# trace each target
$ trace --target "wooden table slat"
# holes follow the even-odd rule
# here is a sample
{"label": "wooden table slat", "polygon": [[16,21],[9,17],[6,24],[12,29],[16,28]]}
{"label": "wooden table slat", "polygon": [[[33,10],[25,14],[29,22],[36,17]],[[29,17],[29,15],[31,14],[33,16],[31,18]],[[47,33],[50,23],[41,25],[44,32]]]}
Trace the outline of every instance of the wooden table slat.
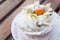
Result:
{"label": "wooden table slat", "polygon": [[23,0],[17,1],[19,0],[14,1],[8,0],[7,1],[0,5],[0,19],[1,19],[11,10],[21,1]]}
{"label": "wooden table slat", "polygon": [[60,9],[58,13],[60,16]]}
{"label": "wooden table slat", "polygon": [[45,0],[45,2],[43,4],[51,3],[51,6],[53,10],[55,10],[59,4],[60,2],[60,0]]}

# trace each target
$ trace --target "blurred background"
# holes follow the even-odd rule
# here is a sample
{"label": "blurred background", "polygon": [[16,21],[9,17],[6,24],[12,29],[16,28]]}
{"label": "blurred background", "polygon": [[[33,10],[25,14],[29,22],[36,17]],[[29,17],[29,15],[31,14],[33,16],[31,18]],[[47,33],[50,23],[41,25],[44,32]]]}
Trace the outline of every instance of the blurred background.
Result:
{"label": "blurred background", "polygon": [[[35,1],[33,0],[0,0],[0,40],[14,40],[11,34],[11,24],[14,17],[21,11],[23,6],[25,6],[29,4],[31,4]],[[40,4],[44,4],[51,3],[51,6],[54,11],[59,15],[60,15],[60,0],[39,0]]]}

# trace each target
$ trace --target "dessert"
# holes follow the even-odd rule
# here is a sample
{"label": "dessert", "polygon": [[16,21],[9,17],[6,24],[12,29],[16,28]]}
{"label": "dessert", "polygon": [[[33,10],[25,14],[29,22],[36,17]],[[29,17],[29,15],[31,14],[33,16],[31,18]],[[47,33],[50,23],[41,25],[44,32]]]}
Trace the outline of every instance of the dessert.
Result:
{"label": "dessert", "polygon": [[31,32],[39,32],[49,27],[50,22],[51,24],[52,16],[53,12],[51,7],[49,6],[52,4],[49,3],[45,5],[35,4],[28,5],[24,7],[23,6],[23,11],[20,15],[20,24],[19,25],[20,29],[24,30],[22,31]]}

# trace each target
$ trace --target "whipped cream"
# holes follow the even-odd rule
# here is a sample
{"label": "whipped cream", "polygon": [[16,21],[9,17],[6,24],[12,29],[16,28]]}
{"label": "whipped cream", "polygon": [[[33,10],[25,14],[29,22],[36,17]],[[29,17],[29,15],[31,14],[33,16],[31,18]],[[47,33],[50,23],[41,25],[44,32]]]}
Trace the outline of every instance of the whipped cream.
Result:
{"label": "whipped cream", "polygon": [[[43,5],[39,5],[45,9],[45,11],[43,15],[39,15],[39,16],[33,13],[35,12],[33,12],[35,7],[36,8],[38,7],[34,4],[30,4],[32,5],[28,5],[24,7],[23,8],[23,13],[21,13],[21,18],[20,16],[21,21],[20,24],[20,28],[24,31],[32,32],[35,31],[35,32],[40,31],[44,29],[48,27],[50,23],[52,19],[51,14],[52,16],[53,11],[52,13],[52,7],[51,9],[50,4]],[[38,22],[38,23],[37,24],[37,22]],[[46,26],[47,26],[47,27],[46,27]]]}

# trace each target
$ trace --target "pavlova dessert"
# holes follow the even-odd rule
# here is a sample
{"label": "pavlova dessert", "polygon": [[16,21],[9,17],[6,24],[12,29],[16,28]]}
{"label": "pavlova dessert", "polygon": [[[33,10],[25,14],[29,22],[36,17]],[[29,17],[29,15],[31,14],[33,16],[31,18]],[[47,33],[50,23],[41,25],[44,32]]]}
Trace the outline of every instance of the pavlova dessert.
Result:
{"label": "pavlova dessert", "polygon": [[36,3],[34,4],[28,5],[24,7],[23,6],[23,10],[21,14],[20,15],[20,22],[19,26],[22,31],[27,32],[39,32],[43,30],[44,30],[49,27],[50,23],[51,23],[52,17],[53,12],[51,7],[49,6],[52,4],[49,3],[45,5],[41,5]]}

